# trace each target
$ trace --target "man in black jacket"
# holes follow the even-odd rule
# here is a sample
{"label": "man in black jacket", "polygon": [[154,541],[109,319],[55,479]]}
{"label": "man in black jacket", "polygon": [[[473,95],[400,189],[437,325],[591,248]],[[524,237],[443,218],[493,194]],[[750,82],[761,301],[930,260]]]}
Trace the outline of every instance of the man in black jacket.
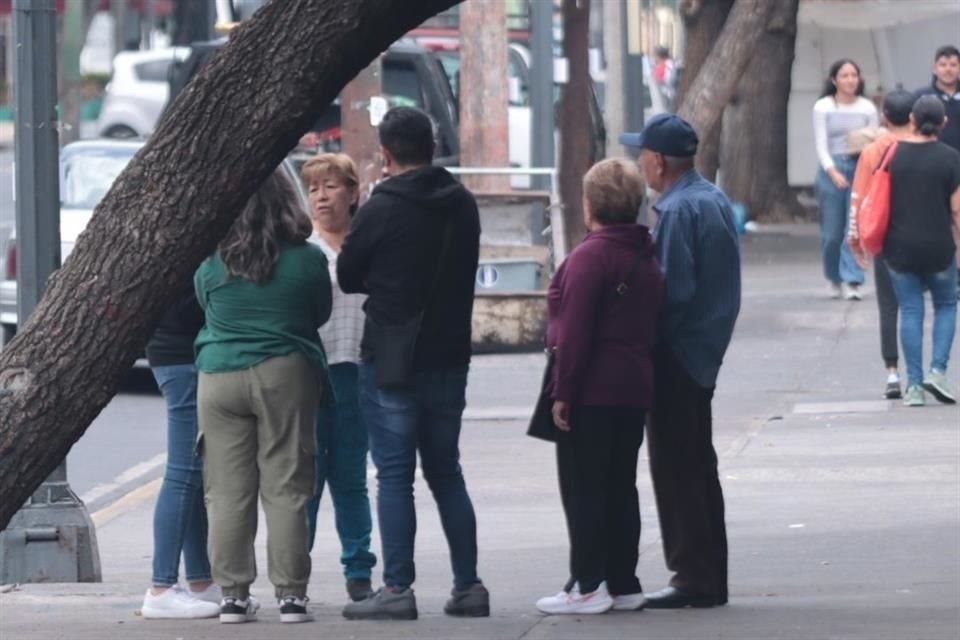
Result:
{"label": "man in black jacket", "polygon": [[[434,148],[433,127],[427,115],[414,108],[394,108],[386,114],[378,128],[384,167],[389,178],[375,188],[370,198],[358,211],[340,254],[337,267],[339,283],[345,293],[367,293],[365,330],[361,346],[360,403],[369,434],[371,455],[378,472],[378,514],[384,562],[384,586],[365,601],[348,604],[342,613],[349,619],[416,619],[417,611],[412,585],[415,579],[414,548],[416,521],[413,488],[418,450],[424,477],[434,495],[450,550],[455,586],[444,610],[450,616],[489,616],[489,595],[477,575],[476,521],[459,462],[459,440],[471,346],[471,322],[475,276],[478,263],[480,224],[474,197],[444,169],[431,166]],[[412,323],[415,328],[409,335],[413,353],[413,371],[403,385],[378,383],[378,367],[387,368],[386,329]]]}

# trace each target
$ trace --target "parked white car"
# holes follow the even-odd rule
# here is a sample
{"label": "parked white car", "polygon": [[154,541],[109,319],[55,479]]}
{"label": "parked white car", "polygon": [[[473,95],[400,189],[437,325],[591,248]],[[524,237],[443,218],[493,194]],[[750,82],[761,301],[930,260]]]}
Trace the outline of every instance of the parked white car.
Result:
{"label": "parked white car", "polygon": [[107,87],[96,129],[99,136],[112,138],[127,139],[145,138],[153,132],[169,96],[169,75],[171,66],[175,61],[185,59],[189,52],[188,48],[175,47],[146,51],[123,52],[114,57],[112,78]]}

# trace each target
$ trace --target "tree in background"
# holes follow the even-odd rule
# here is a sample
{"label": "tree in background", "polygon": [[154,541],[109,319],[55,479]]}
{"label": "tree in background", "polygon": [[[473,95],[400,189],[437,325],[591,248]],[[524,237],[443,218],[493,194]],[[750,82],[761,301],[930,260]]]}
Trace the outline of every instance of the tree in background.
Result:
{"label": "tree in background", "polygon": [[49,279],[43,299],[15,337],[0,353],[0,529],[62,459],[116,392],[118,382],[142,350],[157,319],[189,281],[198,264],[214,250],[253,191],[271,173],[348,81],[398,38],[430,16],[455,4],[455,0],[271,0],[256,17],[234,30],[229,42],[181,93],[169,114],[100,204],[63,267]]}

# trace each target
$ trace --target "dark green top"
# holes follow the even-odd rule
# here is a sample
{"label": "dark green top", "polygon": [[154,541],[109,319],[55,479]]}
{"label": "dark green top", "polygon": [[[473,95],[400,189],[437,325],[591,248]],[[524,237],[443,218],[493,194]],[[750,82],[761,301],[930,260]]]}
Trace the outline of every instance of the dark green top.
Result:
{"label": "dark green top", "polygon": [[271,279],[261,284],[242,278],[229,276],[218,252],[204,261],[193,277],[198,300],[205,313],[205,323],[196,340],[196,367],[207,374],[246,369],[273,357],[300,351],[317,366],[325,377],[327,366],[326,357],[317,329],[328,320],[331,309],[331,285],[326,257],[319,247],[307,243],[282,247],[278,256]]}

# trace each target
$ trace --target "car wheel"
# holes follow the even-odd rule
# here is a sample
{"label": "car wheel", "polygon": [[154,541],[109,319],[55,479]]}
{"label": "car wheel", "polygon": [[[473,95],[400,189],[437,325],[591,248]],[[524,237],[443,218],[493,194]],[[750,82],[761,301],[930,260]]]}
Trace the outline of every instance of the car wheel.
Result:
{"label": "car wheel", "polygon": [[104,137],[116,139],[137,139],[139,136],[136,131],[129,127],[124,125],[115,125],[104,132]]}

